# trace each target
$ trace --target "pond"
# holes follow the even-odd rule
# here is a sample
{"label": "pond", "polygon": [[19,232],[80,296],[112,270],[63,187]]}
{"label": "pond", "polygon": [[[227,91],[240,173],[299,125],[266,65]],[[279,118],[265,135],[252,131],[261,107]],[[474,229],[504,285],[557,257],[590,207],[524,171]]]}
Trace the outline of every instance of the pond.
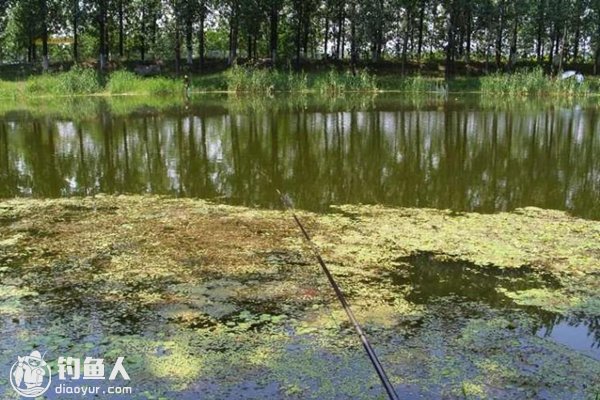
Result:
{"label": "pond", "polygon": [[288,192],[300,208],[325,211],[330,204],[380,204],[408,207],[429,207],[461,211],[496,212],[528,206],[565,210],[584,218],[600,219],[600,112],[594,103],[514,100],[484,100],[472,95],[407,99],[397,94],[354,99],[278,98],[252,101],[215,96],[197,98],[187,105],[177,104],[155,108],[144,106],[120,107],[102,100],[88,100],[85,109],[55,113],[29,109],[4,113],[0,118],[0,196],[56,197],[102,193],[148,193],[209,199],[250,206],[278,207],[276,188]]}
{"label": "pond", "polygon": [[[132,380],[114,383],[134,388],[133,396],[105,396],[110,399],[385,398],[380,383],[330,287],[295,228],[291,215],[281,214],[277,188],[290,195],[348,299],[401,398],[596,399],[600,396],[600,139],[600,110],[594,101],[488,100],[474,95],[429,96],[412,98],[389,94],[343,98],[281,97],[254,99],[206,95],[185,104],[178,100],[127,97],[110,99],[81,98],[30,105],[0,105],[0,398],[18,398],[7,383],[14,360],[37,349],[46,357],[61,388],[75,386],[76,380],[61,381],[56,375],[58,356],[103,357],[111,367],[121,355]],[[61,399],[65,394],[50,389],[45,399]]]}

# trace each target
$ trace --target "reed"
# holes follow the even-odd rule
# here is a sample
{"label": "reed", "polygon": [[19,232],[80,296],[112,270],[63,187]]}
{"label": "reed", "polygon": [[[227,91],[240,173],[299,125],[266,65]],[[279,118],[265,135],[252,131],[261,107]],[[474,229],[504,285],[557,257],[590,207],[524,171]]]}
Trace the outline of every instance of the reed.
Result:
{"label": "reed", "polygon": [[128,71],[116,71],[111,74],[106,85],[106,91],[111,94],[139,94],[162,95],[171,95],[183,93],[184,87],[183,81],[164,77],[154,77],[144,78]]}
{"label": "reed", "polygon": [[372,91],[376,90],[375,78],[364,70],[354,75],[349,72],[343,73],[332,70],[325,74],[316,74],[310,76],[303,72],[282,71],[254,68],[234,67],[225,72],[225,77],[227,89],[233,92],[256,93],[291,92],[297,93],[304,92],[337,93],[352,91]]}
{"label": "reed", "polygon": [[541,95],[545,94],[558,95],[586,95],[591,93],[591,88],[589,82],[578,83],[574,78],[563,79],[547,76],[541,69],[537,68],[532,70],[523,70],[510,74],[496,73],[480,78],[480,90],[484,93],[490,93],[494,94],[498,93],[505,94]]}

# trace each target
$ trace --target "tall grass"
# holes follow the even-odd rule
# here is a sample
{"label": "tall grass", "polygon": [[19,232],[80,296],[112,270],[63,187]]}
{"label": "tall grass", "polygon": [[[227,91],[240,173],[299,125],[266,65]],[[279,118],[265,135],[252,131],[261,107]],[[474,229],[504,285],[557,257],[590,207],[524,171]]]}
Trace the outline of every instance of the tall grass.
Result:
{"label": "tall grass", "polygon": [[335,94],[350,91],[377,91],[377,85],[374,76],[363,70],[354,75],[350,72],[341,73],[331,69],[327,74],[316,79],[314,85],[316,90],[321,93],[326,93]]}
{"label": "tall grass", "polygon": [[574,95],[584,95],[590,93],[590,88],[588,82],[578,83],[573,78],[565,79],[561,79],[555,78],[545,75],[541,69],[538,68],[533,70],[528,70],[518,71],[512,74],[497,73],[480,78],[481,90],[484,93],[520,94],[551,94]]}
{"label": "tall grass", "polygon": [[268,93],[275,90],[275,83],[274,74],[268,70],[264,69],[246,68],[235,66],[225,72],[225,78],[228,90],[236,92],[249,92],[254,93],[263,92]]}
{"label": "tall grass", "polygon": [[303,92],[316,91],[320,93],[337,93],[349,91],[376,91],[376,83],[374,77],[363,70],[355,75],[348,73],[341,73],[333,70],[326,74],[317,76],[310,80],[307,74],[303,72],[282,71],[240,67],[236,66],[226,71],[225,78],[228,90],[235,92],[258,93],[289,92]]}
{"label": "tall grass", "polygon": [[29,77],[25,83],[24,94],[27,96],[52,95],[69,95],[90,94],[98,92],[101,88],[100,81],[97,72],[91,69],[76,66],[67,72],[52,74],[46,74]]}
{"label": "tall grass", "polygon": [[20,82],[6,81],[0,80],[0,99],[16,99],[22,96],[24,83]]}
{"label": "tall grass", "polygon": [[[230,91],[257,94],[268,94],[278,92],[288,92],[295,93],[314,92],[328,95],[349,92],[374,92],[381,88],[416,93],[434,92],[443,93],[450,91],[478,91],[485,94],[558,95],[567,97],[587,95],[600,92],[600,80],[589,77],[580,85],[573,79],[562,80],[545,75],[541,69],[519,71],[512,74],[499,73],[481,77],[458,78],[447,80],[435,77],[386,75],[376,76],[363,70],[355,74],[333,70],[323,73],[312,73],[272,70],[250,67],[233,67],[223,73],[192,77],[192,89],[212,91],[226,89]],[[0,99],[14,99],[45,96],[83,95],[98,93],[107,94],[136,94],[160,96],[166,95],[179,96],[184,93],[184,80],[164,77],[142,77],[128,71],[116,71],[103,78],[94,70],[76,66],[67,72],[37,75],[20,82],[0,80]]]}
{"label": "tall grass", "polygon": [[0,81],[0,98],[9,98],[13,99],[46,96],[88,95],[101,93],[116,94],[178,95],[182,94],[184,89],[184,81],[163,77],[142,78],[128,71],[116,71],[109,76],[106,85],[102,84],[103,80],[96,70],[76,66],[66,72],[38,75],[32,76],[23,82]]}
{"label": "tall grass", "polygon": [[410,76],[403,78],[400,85],[402,90],[413,93],[426,92],[447,92],[447,85],[446,81],[442,78],[432,78],[424,77],[421,75],[416,75],[414,76]]}
{"label": "tall grass", "polygon": [[143,78],[131,72],[125,71],[116,71],[111,74],[106,85],[107,92],[111,94],[135,94],[166,95],[178,94],[183,93],[184,87],[183,81],[162,77]]}

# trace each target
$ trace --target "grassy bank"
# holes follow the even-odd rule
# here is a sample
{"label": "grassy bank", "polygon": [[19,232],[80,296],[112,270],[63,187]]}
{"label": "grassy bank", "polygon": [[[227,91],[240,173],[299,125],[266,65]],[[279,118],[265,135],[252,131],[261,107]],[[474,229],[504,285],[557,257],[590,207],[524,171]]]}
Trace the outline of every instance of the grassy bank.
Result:
{"label": "grassy bank", "polygon": [[[190,92],[222,92],[256,94],[260,95],[278,93],[313,93],[329,95],[351,92],[360,93],[394,91],[413,93],[473,92],[494,95],[500,94],[519,95],[541,95],[579,97],[600,93],[600,80],[595,77],[587,77],[581,85],[573,79],[562,80],[545,75],[540,69],[518,71],[512,74],[498,73],[480,77],[457,77],[449,79],[431,76],[386,74],[376,75],[363,70],[354,73],[334,70],[310,73],[250,68],[235,67],[222,72],[204,75],[192,75]],[[183,78],[161,77],[142,77],[127,71],[117,71],[104,76],[99,76],[95,70],[76,67],[67,72],[32,76],[23,81],[0,81],[0,98],[11,98],[15,99],[47,96],[92,95],[112,95],[133,94],[161,96],[166,95],[181,96],[184,92]]]}
{"label": "grassy bank", "polygon": [[117,71],[105,76],[100,75],[94,70],[87,68],[75,67],[66,72],[38,75],[32,76],[23,81],[0,81],[0,98],[8,98],[17,99],[50,96],[102,95],[136,94],[155,95],[173,95],[183,93],[183,81],[179,79],[160,77],[143,78],[131,72],[125,71]]}

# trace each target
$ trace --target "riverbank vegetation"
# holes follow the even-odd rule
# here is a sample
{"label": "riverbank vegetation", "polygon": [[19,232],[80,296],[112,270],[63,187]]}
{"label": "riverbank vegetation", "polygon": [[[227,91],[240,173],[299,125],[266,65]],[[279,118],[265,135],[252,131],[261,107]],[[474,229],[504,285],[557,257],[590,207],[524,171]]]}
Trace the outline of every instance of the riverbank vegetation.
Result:
{"label": "riverbank vegetation", "polygon": [[98,95],[96,94],[111,95],[127,94],[168,95],[183,94],[184,85],[182,80],[165,77],[158,77],[144,78],[127,71],[116,71],[109,75],[105,76],[92,69],[74,66],[70,71],[49,74],[33,75],[22,81],[0,81],[0,97],[13,99],[52,96]]}
{"label": "riverbank vegetation", "polygon": [[[548,0],[544,2],[468,1],[394,1],[369,3],[321,0],[309,1],[273,0],[213,2],[209,0],[166,2],[81,1],[76,3],[24,0],[8,2],[0,12],[0,77],[11,82],[0,81],[0,97],[76,94],[150,94],[183,93],[182,75],[192,75],[193,90],[246,92],[263,94],[277,91],[335,93],[354,91],[395,90],[418,92],[472,91],[499,94],[561,94],[572,96],[598,92],[598,84],[589,77],[600,72],[600,7],[597,2]],[[583,73],[586,78],[584,85],[555,79],[566,69]],[[54,72],[48,76],[36,77],[41,72]],[[98,80],[89,70],[98,70]],[[82,65],[68,73],[73,65]]]}
{"label": "riverbank vegetation", "polygon": [[161,95],[182,96],[197,93],[226,92],[243,94],[310,93],[329,95],[351,92],[375,92],[398,91],[416,94],[427,93],[469,92],[487,94],[584,96],[600,94],[600,80],[592,77],[579,84],[574,78],[562,79],[546,75],[541,69],[523,70],[510,74],[497,73],[479,77],[458,77],[447,79],[442,77],[418,75],[406,76],[391,74],[374,74],[367,70],[347,71],[331,69],[324,72],[300,72],[250,67],[233,67],[222,72],[205,75],[191,75],[187,89],[184,79],[166,76],[142,77],[132,72],[121,70],[104,75],[92,69],[75,66],[69,71],[49,74],[33,75],[22,81],[0,81],[0,98],[30,98],[46,96],[101,95]]}

